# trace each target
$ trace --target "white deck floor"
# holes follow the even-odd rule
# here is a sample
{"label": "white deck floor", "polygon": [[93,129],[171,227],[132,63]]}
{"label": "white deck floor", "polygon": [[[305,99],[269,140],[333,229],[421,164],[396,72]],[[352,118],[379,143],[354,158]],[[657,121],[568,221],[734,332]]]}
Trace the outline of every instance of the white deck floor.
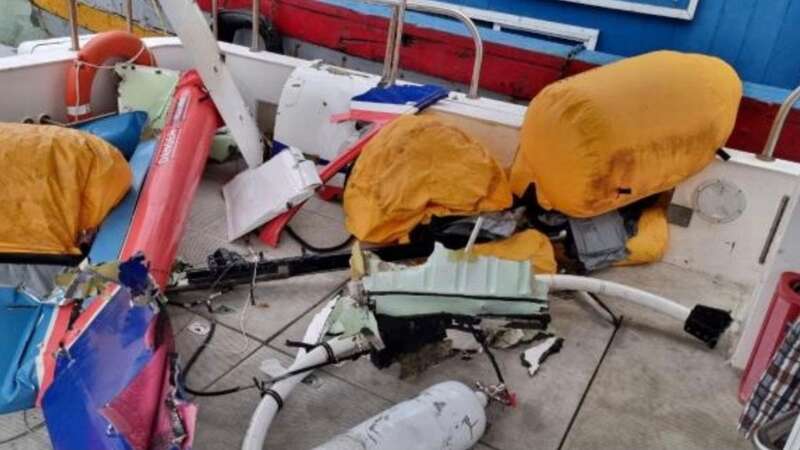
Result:
{"label": "white deck floor", "polygon": [[[724,361],[730,344],[730,335],[713,351],[684,333],[678,323],[645,310],[605,298],[612,309],[626,318],[618,333],[605,319],[573,298],[552,298],[553,328],[566,342],[561,352],[551,357],[532,379],[520,363],[519,349],[496,352],[501,366],[520,403],[514,410],[491,404],[489,411],[490,427],[477,448],[511,450],[536,449],[721,449],[752,448],[736,433],[736,421],[742,406],[735,400],[739,377]],[[413,379],[399,380],[396,366],[379,372],[366,359],[316,372],[311,381],[295,390],[271,429],[267,449],[309,449],[403,399],[410,398],[435,382],[452,379],[472,384],[477,380],[493,382],[494,376],[488,361],[480,354],[471,360],[450,359]],[[235,310],[216,316],[220,324],[214,340],[193,369],[187,382],[196,389],[221,388],[250,383],[265,358],[289,361],[293,352],[284,345],[285,339],[299,339],[315,310],[346,280],[346,272],[335,272],[261,284],[256,291],[259,306],[247,311],[246,338],[240,332],[239,313],[248,292],[243,287],[214,300]],[[690,304],[699,302],[735,310],[746,295],[746,289],[666,264],[614,269],[600,274],[605,278],[621,281]],[[245,251],[246,245],[227,245],[220,185],[232,174],[230,166],[210,166],[197,196],[180,254],[191,263],[202,264],[206,255],[222,245]],[[199,399],[200,412],[195,448],[199,450],[238,448],[248,420],[259,399],[257,391],[249,390],[226,396]],[[339,206],[313,201],[291,224],[305,239],[322,245],[341,241],[345,235]],[[202,308],[192,312],[170,306],[180,354],[185,360],[203,339],[186,328],[194,321],[206,321]],[[41,429],[2,449],[49,448],[45,430]],[[0,441],[26,430],[20,413],[0,418]],[[267,258],[301,254],[299,246],[285,235],[278,249],[266,249]],[[28,413],[31,427],[42,421],[38,412]],[[176,300],[191,300],[190,293]],[[253,242],[254,250],[265,250]]]}

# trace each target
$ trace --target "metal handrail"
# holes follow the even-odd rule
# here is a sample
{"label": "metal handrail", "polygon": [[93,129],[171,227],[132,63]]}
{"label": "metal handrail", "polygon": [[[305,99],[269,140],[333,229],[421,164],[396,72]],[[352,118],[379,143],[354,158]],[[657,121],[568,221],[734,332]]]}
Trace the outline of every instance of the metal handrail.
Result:
{"label": "metal handrail", "polygon": [[396,81],[399,70],[399,51],[401,44],[405,9],[411,9],[450,17],[462,22],[472,36],[475,48],[475,57],[468,94],[468,98],[477,98],[484,53],[483,42],[478,28],[470,17],[458,10],[450,8],[433,5],[416,3],[412,1],[400,0],[364,0],[371,3],[393,7],[393,13],[390,23],[386,54],[384,62],[384,81],[391,84]]}
{"label": "metal handrail", "polygon": [[[478,29],[473,20],[463,12],[450,8],[426,4],[421,4],[406,0],[365,0],[372,3],[393,7],[393,12],[390,22],[382,79],[389,84],[396,82],[399,71],[399,56],[402,40],[406,8],[450,17],[462,22],[472,36],[475,48],[475,55],[468,94],[468,98],[477,98],[484,53],[483,42]],[[67,0],[69,5],[70,32],[72,49],[77,52],[80,48],[78,33],[78,13],[77,0]],[[252,0],[252,18],[251,51],[259,52],[260,0]],[[129,32],[133,32],[133,13],[132,0],[126,0],[125,7],[126,24]],[[218,0],[212,0],[212,24],[215,37],[218,37]],[[800,92],[796,92],[800,97]]]}
{"label": "metal handrail", "polygon": [[259,51],[259,37],[260,15],[260,0],[253,0],[252,5],[252,21],[251,42],[251,46],[250,50],[254,52]]}
{"label": "metal handrail", "polygon": [[757,155],[758,159],[765,161],[772,161],[776,158],[773,156],[785,123],[789,113],[800,98],[800,86],[791,92],[782,104],[774,120],[764,148],[761,154]]}
{"label": "metal handrail", "polygon": [[133,0],[126,0],[125,5],[125,9],[126,25],[128,33],[133,33]]}
{"label": "metal handrail", "polygon": [[78,34],[78,11],[77,0],[67,0],[68,2],[69,14],[70,30],[71,46],[71,50],[76,51],[80,51],[80,46]]}
{"label": "metal handrail", "polygon": [[219,29],[218,14],[218,0],[212,0],[211,3],[212,27],[213,33],[215,40],[218,40],[219,32],[218,27]]}

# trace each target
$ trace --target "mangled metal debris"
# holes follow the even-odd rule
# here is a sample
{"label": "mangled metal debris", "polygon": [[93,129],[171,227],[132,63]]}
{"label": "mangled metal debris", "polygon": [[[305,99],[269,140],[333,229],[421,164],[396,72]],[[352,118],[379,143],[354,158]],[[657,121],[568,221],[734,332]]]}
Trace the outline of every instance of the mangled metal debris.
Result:
{"label": "mangled metal debris", "polygon": [[528,367],[528,373],[531,377],[535,375],[542,364],[547,358],[561,350],[564,340],[563,338],[552,335],[543,334],[538,338],[544,340],[525,351],[520,355],[523,366]]}
{"label": "mangled metal debris", "polygon": [[228,238],[234,240],[253,230],[290,209],[293,205],[301,203],[311,197],[316,189],[321,186],[322,182],[313,162],[306,159],[298,149],[286,148],[259,167],[243,171],[222,188],[226,203]]}
{"label": "mangled metal debris", "polygon": [[395,270],[381,270],[381,261],[375,258],[368,258],[368,275],[363,280],[364,288],[370,298],[374,301],[376,314],[394,317],[406,317],[440,315],[479,317],[503,317],[549,321],[549,311],[546,286],[533,279],[529,261],[518,262],[489,257],[478,257],[467,255],[462,252],[446,250],[441,244],[436,244],[434,251],[424,264]]}

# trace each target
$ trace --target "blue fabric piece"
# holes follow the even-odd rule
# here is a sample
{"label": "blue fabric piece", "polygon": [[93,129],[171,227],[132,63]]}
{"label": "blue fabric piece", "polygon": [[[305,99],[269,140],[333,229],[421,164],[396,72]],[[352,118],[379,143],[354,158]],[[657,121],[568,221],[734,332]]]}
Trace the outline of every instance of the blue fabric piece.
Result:
{"label": "blue fabric piece", "polygon": [[143,254],[139,253],[119,264],[119,280],[121,284],[129,289],[134,296],[145,294],[149,286],[149,274],[147,265],[145,263],[145,258]]}
{"label": "blue fabric piece", "polygon": [[433,85],[393,85],[386,87],[376,87],[372,88],[366,92],[352,98],[353,101],[369,102],[387,104],[412,104],[421,110],[429,106],[439,100],[448,97],[449,91],[441,87]]}
{"label": "blue fabric piece", "polygon": [[100,118],[78,126],[77,129],[93,134],[105,140],[117,148],[124,155],[126,159],[130,159],[139,144],[142,131],[147,121],[148,116],[146,112],[140,111],[134,111],[108,117]]}
{"label": "blue fabric piece", "polygon": [[54,310],[53,306],[41,304],[32,296],[13,287],[2,286],[0,290],[0,329],[3,333],[3,338],[0,342],[0,414],[32,408],[34,405],[38,389],[38,381],[36,371],[36,359],[40,345],[44,339]]}
{"label": "blue fabric piece", "polygon": [[147,347],[144,337],[153,320],[157,320],[156,312],[150,306],[132,304],[130,292],[123,288],[117,292],[70,349],[69,355],[60,355],[57,361],[53,382],[43,396],[42,407],[53,446],[55,450],[88,449],[103,449],[126,450],[131,448],[125,438],[114,431],[109,422],[102,414],[102,408],[125,389],[153,357],[153,351]]}
{"label": "blue fabric piece", "polygon": [[140,194],[155,151],[156,143],[155,139],[141,142],[129,162],[133,175],[131,188],[121,202],[110,212],[101,225],[89,253],[89,259],[92,264],[99,264],[115,260],[118,258],[132,220],[136,205]]}

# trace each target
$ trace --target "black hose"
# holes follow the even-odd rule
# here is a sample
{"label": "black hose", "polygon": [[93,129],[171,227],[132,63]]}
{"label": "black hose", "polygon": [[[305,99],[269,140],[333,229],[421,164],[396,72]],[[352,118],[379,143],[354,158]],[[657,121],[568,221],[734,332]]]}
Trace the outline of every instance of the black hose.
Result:
{"label": "black hose", "polygon": [[286,226],[286,230],[288,234],[304,248],[310,251],[318,253],[323,253],[334,252],[346,248],[350,244],[353,239],[353,235],[348,235],[347,239],[343,242],[339,244],[333,246],[327,247],[319,247],[311,244],[303,238],[296,233],[290,226]]}
{"label": "black hose", "polygon": [[[199,358],[202,353],[208,346],[215,333],[216,327],[216,321],[211,319],[209,331],[201,344],[193,353],[188,360],[181,373],[179,378],[179,382],[183,389],[188,393],[195,396],[207,397],[227,395],[248,389],[254,388],[257,386],[238,386],[231,388],[213,391],[204,391],[196,390],[188,386],[186,379],[191,369]],[[184,309],[189,309],[184,307]]]}

